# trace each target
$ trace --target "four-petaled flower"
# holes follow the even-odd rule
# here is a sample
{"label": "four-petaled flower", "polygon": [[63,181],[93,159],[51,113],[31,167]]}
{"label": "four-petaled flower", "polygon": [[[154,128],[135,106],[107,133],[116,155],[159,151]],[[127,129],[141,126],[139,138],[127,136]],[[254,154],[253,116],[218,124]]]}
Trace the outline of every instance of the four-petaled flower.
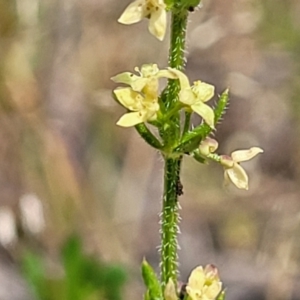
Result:
{"label": "four-petaled flower", "polygon": [[217,268],[213,265],[208,265],[204,268],[201,266],[196,267],[191,273],[186,287],[186,291],[188,295],[188,299],[195,300],[214,300],[218,295],[221,291],[222,287],[222,283],[219,278]]}
{"label": "four-petaled flower", "polygon": [[236,187],[240,189],[244,189],[248,190],[248,178],[247,174],[244,170],[239,163],[244,161],[248,161],[260,153],[264,150],[258,147],[253,147],[247,150],[242,150],[234,151],[230,156],[222,155],[220,162],[224,167],[224,172],[225,184],[227,184],[231,181]]}
{"label": "four-petaled flower", "polygon": [[157,113],[159,109],[158,99],[156,98],[147,97],[143,96],[139,93],[128,87],[129,88],[118,88],[114,90],[114,93],[120,103],[131,112],[125,114],[121,117],[117,123],[118,126],[127,127],[134,126],[140,123],[157,119]]}
{"label": "four-petaled flower", "polygon": [[162,41],[165,35],[167,22],[166,7],[164,0],[136,0],[129,5],[118,20],[118,22],[122,23],[127,25],[136,23],[140,21],[144,18],[149,18],[149,23],[148,27],[151,34],[155,36],[158,39]]}
{"label": "four-petaled flower", "polygon": [[171,68],[168,69],[173,72],[177,75],[180,82],[181,89],[179,95],[179,101],[188,106],[195,112],[201,116],[208,125],[212,128],[214,128],[214,114],[213,109],[209,106],[204,103],[208,101],[214,96],[214,86],[200,81],[196,81],[192,87],[190,84],[188,78],[185,74],[178,70]]}
{"label": "four-petaled flower", "polygon": [[165,77],[171,79],[175,79],[176,75],[168,70],[160,70],[156,64],[146,64],[141,67],[141,71],[136,66],[135,70],[140,74],[136,75],[130,72],[123,72],[111,78],[114,82],[126,84],[130,86],[126,88],[118,88],[114,90],[114,93],[119,102],[130,111],[130,112],[122,116],[116,124],[127,128],[147,121],[154,121],[157,117],[157,113],[160,108],[158,102],[158,92],[159,84],[158,82],[159,78]]}

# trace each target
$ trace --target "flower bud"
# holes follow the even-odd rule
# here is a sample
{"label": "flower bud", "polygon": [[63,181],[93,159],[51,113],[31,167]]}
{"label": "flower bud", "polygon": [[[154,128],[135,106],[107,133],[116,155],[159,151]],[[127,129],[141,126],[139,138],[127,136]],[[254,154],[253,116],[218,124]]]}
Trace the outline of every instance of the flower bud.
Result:
{"label": "flower bud", "polygon": [[187,284],[186,290],[189,296],[188,299],[193,300],[214,300],[218,295],[221,291],[222,287],[222,283],[219,278],[218,271],[216,267],[212,265],[208,265],[203,269],[202,265],[197,267],[192,271]]}
{"label": "flower bud", "polygon": [[205,156],[207,156],[212,153],[215,152],[218,147],[218,142],[214,139],[210,138],[206,138],[203,142],[202,141],[199,147],[200,153]]}

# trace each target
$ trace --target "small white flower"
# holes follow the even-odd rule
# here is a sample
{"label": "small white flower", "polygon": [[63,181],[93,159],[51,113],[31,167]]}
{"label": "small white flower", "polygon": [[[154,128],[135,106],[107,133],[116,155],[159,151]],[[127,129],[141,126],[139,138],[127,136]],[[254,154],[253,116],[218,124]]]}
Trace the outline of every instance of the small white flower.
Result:
{"label": "small white flower", "polygon": [[244,189],[248,190],[248,176],[244,169],[241,167],[240,162],[247,161],[253,158],[260,153],[263,153],[263,149],[257,147],[253,147],[247,150],[242,150],[234,151],[230,156],[222,155],[220,162],[224,167],[224,172],[225,184],[232,182],[236,187],[240,189]]}
{"label": "small white flower", "polygon": [[111,78],[114,82],[126,84],[130,86],[133,90],[137,92],[141,92],[146,95],[152,98],[158,98],[158,89],[159,85],[158,80],[163,77],[171,79],[175,79],[178,77],[174,73],[169,70],[159,70],[157,64],[143,64],[140,70],[137,66],[134,70],[140,75],[129,72],[124,72],[117,75]]}
{"label": "small white flower", "polygon": [[136,0],[129,5],[118,20],[118,22],[122,23],[127,25],[136,23],[140,21],[144,18],[149,18],[149,23],[148,28],[151,34],[155,36],[158,39],[162,41],[165,35],[167,22],[166,7],[164,0]]}
{"label": "small white flower", "polygon": [[214,300],[218,295],[221,291],[222,287],[222,283],[219,278],[218,271],[216,267],[212,265],[207,265],[204,270],[202,266],[199,266],[192,271],[190,276],[188,282],[186,289],[188,295],[189,295],[188,299],[195,300]]}
{"label": "small white flower", "polygon": [[209,156],[208,155],[215,152],[218,147],[218,142],[214,139],[210,138],[206,138],[204,141],[203,140],[199,146],[200,153],[205,156]]}
{"label": "small white flower", "polygon": [[128,87],[129,88],[118,88],[114,90],[114,93],[121,104],[130,111],[122,116],[116,124],[123,127],[130,127],[148,121],[155,120],[157,117],[157,113],[159,110],[158,98],[153,98],[145,97]]}
{"label": "small white flower", "polygon": [[156,64],[143,64],[140,70],[137,66],[135,70],[139,75],[129,72],[123,72],[111,78],[114,82],[128,85],[131,87],[123,88],[118,88],[114,90],[114,93],[119,102],[130,111],[121,117],[117,124],[124,127],[136,126],[137,124],[155,120],[157,117],[157,113],[160,108],[158,102],[159,79],[164,77],[171,79],[175,79],[177,78],[175,74],[169,70],[160,70]]}
{"label": "small white flower", "polygon": [[181,89],[179,95],[179,100],[184,104],[189,107],[195,112],[201,116],[208,125],[212,128],[214,128],[214,113],[212,108],[204,103],[211,99],[214,95],[214,86],[201,81],[194,82],[193,86],[190,86],[189,80],[187,76],[182,72],[173,68],[169,68],[170,72],[171,71],[175,73],[180,82]]}

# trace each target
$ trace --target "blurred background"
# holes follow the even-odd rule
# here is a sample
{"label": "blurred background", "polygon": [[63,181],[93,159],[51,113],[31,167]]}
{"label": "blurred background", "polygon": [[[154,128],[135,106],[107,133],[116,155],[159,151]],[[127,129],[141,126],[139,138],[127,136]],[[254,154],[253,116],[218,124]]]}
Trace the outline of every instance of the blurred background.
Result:
{"label": "blurred background", "polygon": [[[162,160],[157,152],[149,148],[133,129],[118,128],[115,123],[125,110],[110,97],[116,85],[109,78],[123,71],[132,71],[135,66],[156,62],[162,68],[167,66],[168,37],[162,44],[148,33],[146,21],[132,26],[121,25],[116,21],[130,1],[88,0],[0,0],[0,300],[97,300],[141,299],[144,290],[140,277],[140,265],[143,255],[158,271],[159,221],[162,187]],[[222,188],[223,170],[219,165],[201,165],[186,156],[183,163],[182,180],[185,194],[180,197],[181,208],[180,261],[181,280],[186,281],[191,269],[200,264],[213,263],[218,267],[230,300],[291,300],[300,299],[300,137],[300,0],[203,0],[203,7],[190,15],[186,71],[192,80],[200,79],[215,85],[219,94],[228,86],[231,91],[230,107],[216,135],[220,144],[219,153],[230,153],[237,149],[259,146],[265,150],[264,154],[245,164],[250,180],[250,191]]]}

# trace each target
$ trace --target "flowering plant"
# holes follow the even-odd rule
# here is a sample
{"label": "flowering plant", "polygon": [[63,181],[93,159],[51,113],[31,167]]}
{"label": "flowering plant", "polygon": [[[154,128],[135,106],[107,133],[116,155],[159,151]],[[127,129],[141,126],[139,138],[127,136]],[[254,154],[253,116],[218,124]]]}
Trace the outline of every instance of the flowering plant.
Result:
{"label": "flowering plant", "polygon": [[[121,73],[111,78],[116,83],[121,85],[113,91],[114,98],[128,111],[117,121],[117,125],[124,127],[135,127],[140,136],[151,146],[159,150],[164,160],[164,185],[161,221],[161,273],[160,280],[145,259],[142,264],[142,274],[147,289],[145,295],[145,300],[205,300],[224,299],[225,295],[216,267],[208,264],[205,268],[198,266],[192,271],[187,283],[180,288],[177,279],[178,272],[177,255],[177,238],[179,214],[179,208],[178,197],[184,192],[180,179],[180,171],[183,157],[189,155],[199,162],[204,163],[209,160],[219,163],[224,169],[225,183],[232,182],[238,189],[248,189],[248,175],[239,163],[252,159],[264,150],[258,147],[253,147],[248,150],[235,151],[229,155],[217,155],[218,142],[210,137],[224,113],[229,100],[229,92],[227,88],[219,97],[214,108],[206,103],[215,97],[215,86],[197,79],[191,86],[190,81],[184,72],[185,59],[184,54],[186,29],[188,16],[199,4],[201,0],[136,0],[128,5],[118,21],[123,24],[134,24],[145,18],[149,21],[149,30],[152,35],[162,41],[165,35],[167,26],[167,12],[171,13],[170,47],[168,67],[161,69],[154,63],[143,65],[134,69],[136,73],[128,72]],[[198,125],[192,124],[191,117],[194,112],[203,119]],[[160,94],[159,84],[161,78],[167,79],[167,85]]]}

